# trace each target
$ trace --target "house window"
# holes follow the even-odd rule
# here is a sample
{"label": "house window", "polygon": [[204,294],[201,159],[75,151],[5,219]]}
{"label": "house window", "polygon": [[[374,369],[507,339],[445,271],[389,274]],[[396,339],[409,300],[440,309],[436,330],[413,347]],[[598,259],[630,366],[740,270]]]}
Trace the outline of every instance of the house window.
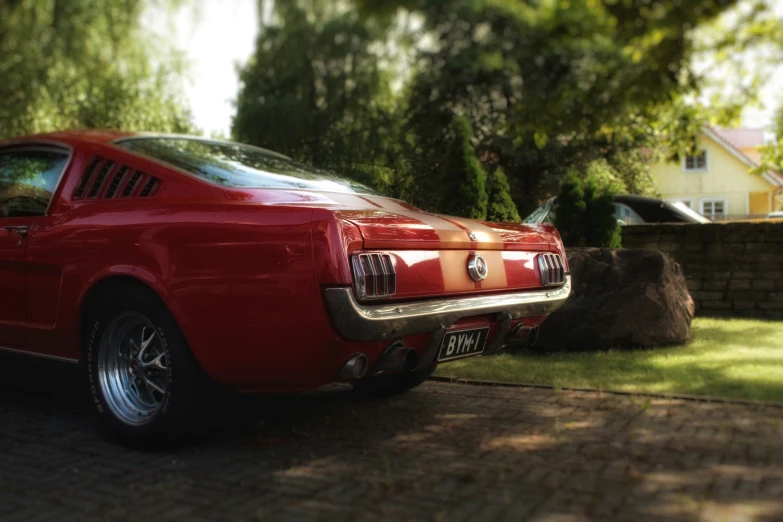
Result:
{"label": "house window", "polygon": [[706,217],[714,220],[716,216],[726,216],[727,204],[726,199],[718,198],[708,198],[700,200],[700,213]]}
{"label": "house window", "polygon": [[684,161],[684,171],[707,171],[707,150],[703,150],[692,155],[686,155]]}

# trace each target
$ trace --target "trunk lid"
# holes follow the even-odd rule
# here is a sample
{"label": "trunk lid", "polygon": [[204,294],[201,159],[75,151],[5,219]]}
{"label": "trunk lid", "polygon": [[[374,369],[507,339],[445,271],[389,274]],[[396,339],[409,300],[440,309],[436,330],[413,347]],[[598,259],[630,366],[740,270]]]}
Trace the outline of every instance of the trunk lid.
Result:
{"label": "trunk lid", "polygon": [[340,219],[348,221],[358,227],[363,239],[363,248],[369,250],[391,249],[396,250],[508,250],[549,251],[554,244],[552,236],[538,227],[514,223],[505,224],[484,222],[464,218],[435,214],[422,211],[393,200],[386,200],[383,207],[371,209],[336,210],[335,215]]}
{"label": "trunk lid", "polygon": [[[394,200],[385,200],[372,209],[334,209],[335,217],[356,227],[361,235],[363,251],[383,252],[389,255],[396,277],[396,290],[391,300],[400,300],[448,295],[472,294],[541,288],[542,282],[536,256],[545,252],[561,252],[556,235],[551,227],[513,223],[492,223],[424,212]],[[469,259],[476,254],[482,257],[488,269],[485,278],[478,280],[473,279],[468,270]]]}

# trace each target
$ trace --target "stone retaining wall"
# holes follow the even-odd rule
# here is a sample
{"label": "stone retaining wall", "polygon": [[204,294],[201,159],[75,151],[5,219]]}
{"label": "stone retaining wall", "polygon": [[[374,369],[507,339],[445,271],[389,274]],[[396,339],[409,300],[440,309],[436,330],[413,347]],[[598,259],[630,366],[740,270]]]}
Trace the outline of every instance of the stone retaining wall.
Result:
{"label": "stone retaining wall", "polygon": [[655,224],[628,226],[622,228],[624,248],[654,248],[666,253],[681,265],[687,281],[688,288],[695,301],[697,315],[729,315],[783,319],[783,222],[753,223],[675,224]]}

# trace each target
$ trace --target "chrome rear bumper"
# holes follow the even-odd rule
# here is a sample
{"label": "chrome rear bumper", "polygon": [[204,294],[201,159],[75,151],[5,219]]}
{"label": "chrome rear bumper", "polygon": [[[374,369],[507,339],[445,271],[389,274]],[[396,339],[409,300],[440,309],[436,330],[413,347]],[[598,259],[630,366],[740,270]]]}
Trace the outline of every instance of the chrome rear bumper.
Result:
{"label": "chrome rear bumper", "polygon": [[561,307],[571,293],[571,276],[566,274],[565,283],[560,287],[512,293],[400,303],[366,305],[358,303],[351,288],[330,288],[325,290],[325,298],[332,319],[339,333],[347,339],[354,341],[373,341],[396,338],[419,333],[433,332],[441,328],[448,328],[463,317],[496,313],[513,319],[546,315]]}

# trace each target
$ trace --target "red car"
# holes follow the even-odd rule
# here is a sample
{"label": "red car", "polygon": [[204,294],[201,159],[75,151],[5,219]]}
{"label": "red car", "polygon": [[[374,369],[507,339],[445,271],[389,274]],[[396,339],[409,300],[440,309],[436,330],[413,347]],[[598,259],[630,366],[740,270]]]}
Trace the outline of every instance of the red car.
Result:
{"label": "red car", "polygon": [[402,391],[423,382],[440,362],[496,351],[508,344],[534,342],[539,324],[568,298],[571,283],[562,242],[553,226],[489,223],[425,212],[401,201],[377,195],[364,186],[257,147],[184,136],[82,131],[37,135],[0,143],[0,344],[1,350],[84,365],[96,408],[108,429],[119,436],[145,438],[182,429],[202,406],[204,384],[217,382],[242,392],[311,390],[335,381],[347,381],[368,392]]}

